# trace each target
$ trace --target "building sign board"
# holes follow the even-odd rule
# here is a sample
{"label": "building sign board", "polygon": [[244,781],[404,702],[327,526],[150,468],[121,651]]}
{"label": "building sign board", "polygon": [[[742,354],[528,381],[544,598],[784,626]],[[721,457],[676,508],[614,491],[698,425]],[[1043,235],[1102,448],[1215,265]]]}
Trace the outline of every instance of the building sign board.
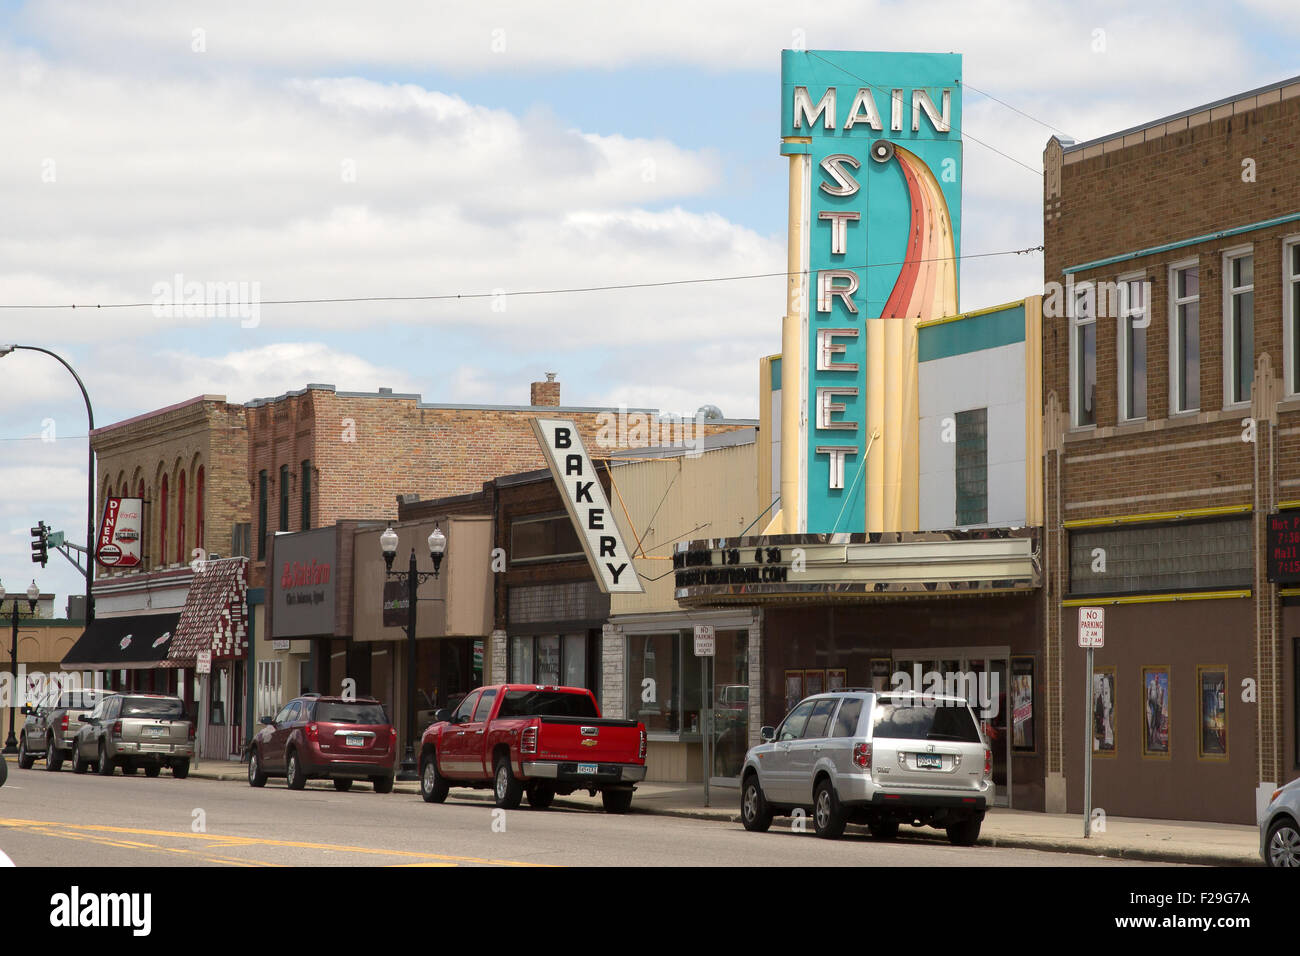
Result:
{"label": "building sign board", "polygon": [[332,635],[335,629],[335,601],[336,585],[334,572],[337,534],[334,526],[290,534],[277,534],[272,537],[268,576],[271,609],[270,638],[284,638]]}
{"label": "building sign board", "polygon": [[[790,196],[791,258],[801,260],[806,281],[791,290],[790,314],[801,316],[802,355],[783,355],[783,380],[799,382],[799,391],[782,399],[802,403],[798,448],[800,501],[781,504],[799,515],[797,533],[858,532],[915,528],[907,502],[916,497],[916,359],[908,353],[917,322],[956,313],[962,178],[961,55],[788,50],[782,52],[781,152],[797,161]],[[867,457],[873,434],[882,442]]]}
{"label": "building sign board", "polygon": [[1282,584],[1292,584],[1300,582],[1300,511],[1289,511],[1267,515],[1267,575],[1270,582]]}
{"label": "building sign board", "polygon": [[643,593],[643,588],[620,529],[617,517],[610,506],[595,468],[586,451],[575,423],[569,419],[532,419],[532,426],[574,526],[578,531],[590,565],[602,590],[606,593]]}
{"label": "building sign board", "polygon": [[140,566],[142,549],[142,522],[143,498],[109,497],[106,502],[96,542],[96,558],[104,567],[131,568]]}

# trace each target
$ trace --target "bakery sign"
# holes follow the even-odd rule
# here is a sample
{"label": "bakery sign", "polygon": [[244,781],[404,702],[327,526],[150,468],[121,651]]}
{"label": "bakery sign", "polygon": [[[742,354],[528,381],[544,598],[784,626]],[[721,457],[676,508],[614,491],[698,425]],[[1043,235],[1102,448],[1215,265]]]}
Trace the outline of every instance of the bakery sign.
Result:
{"label": "bakery sign", "polygon": [[102,566],[116,568],[130,568],[139,567],[141,563],[142,521],[143,498],[109,497],[106,502],[97,538],[95,556]]}
{"label": "bakery sign", "polygon": [[595,468],[585,449],[575,423],[571,420],[533,419],[532,426],[574,526],[578,532],[590,565],[604,593],[640,593],[644,590],[619,528],[617,518],[610,506]]}

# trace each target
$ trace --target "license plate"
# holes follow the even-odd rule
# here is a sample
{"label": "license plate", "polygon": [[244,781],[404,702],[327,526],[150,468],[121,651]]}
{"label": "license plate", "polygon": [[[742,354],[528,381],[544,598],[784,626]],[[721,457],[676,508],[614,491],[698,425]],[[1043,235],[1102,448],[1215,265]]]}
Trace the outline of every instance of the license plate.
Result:
{"label": "license plate", "polygon": [[347,736],[345,739],[345,745],[352,747],[359,747],[364,746],[364,738],[360,736]]}
{"label": "license plate", "polygon": [[598,773],[598,765],[593,763],[591,764],[583,764],[581,763],[577,765],[577,773],[583,775],[594,775]]}
{"label": "license plate", "polygon": [[918,768],[933,769],[942,769],[942,756],[935,754],[916,754],[916,762]]}
{"label": "license plate", "polygon": [[145,736],[153,738],[158,738],[162,737],[164,733],[164,729],[160,727],[149,727],[145,729]]}

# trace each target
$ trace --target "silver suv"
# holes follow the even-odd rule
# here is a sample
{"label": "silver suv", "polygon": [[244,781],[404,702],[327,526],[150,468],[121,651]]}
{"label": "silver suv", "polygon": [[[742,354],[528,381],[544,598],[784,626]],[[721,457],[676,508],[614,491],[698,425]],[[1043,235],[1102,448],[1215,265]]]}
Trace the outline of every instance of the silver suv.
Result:
{"label": "silver suv", "polygon": [[797,704],[778,728],[763,727],[761,744],[748,751],[742,772],[741,807],[744,828],[758,832],[767,831],[774,816],[810,810],[818,837],[839,838],[849,822],[866,824],[877,839],[894,839],[902,823],[945,829],[952,844],[966,847],[976,843],[992,792],[990,751],[968,702],[959,697],[859,690],[846,690],[813,696]]}
{"label": "silver suv", "polygon": [[102,775],[111,775],[119,765],[125,774],[132,774],[142,767],[148,777],[157,777],[165,765],[177,779],[187,777],[194,752],[194,725],[186,716],[183,702],[176,696],[114,693],[102,697],[91,714],[86,717],[73,742],[72,758],[74,770],[80,774],[93,767]]}

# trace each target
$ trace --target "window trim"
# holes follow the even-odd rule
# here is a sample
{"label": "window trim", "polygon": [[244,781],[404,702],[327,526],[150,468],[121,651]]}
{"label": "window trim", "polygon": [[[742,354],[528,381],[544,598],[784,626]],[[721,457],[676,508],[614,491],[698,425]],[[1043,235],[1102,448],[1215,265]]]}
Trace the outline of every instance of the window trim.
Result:
{"label": "window trim", "polygon": [[564,561],[585,558],[585,552],[580,549],[574,552],[550,554],[528,557],[514,557],[515,528],[520,525],[539,523],[563,519],[574,531],[580,544],[582,539],[580,529],[573,527],[573,520],[567,511],[557,511],[543,514],[534,514],[511,519],[509,524],[510,564],[527,564],[558,561]]}
{"label": "window trim", "polygon": [[[1085,280],[1074,284],[1066,304],[1069,317],[1069,343],[1068,347],[1071,431],[1094,430],[1097,426],[1097,408],[1092,409],[1093,422],[1087,423],[1080,422],[1080,414],[1083,408],[1082,393],[1083,383],[1079,381],[1078,364],[1079,328],[1091,324],[1094,328],[1094,387],[1096,383],[1096,324],[1097,290],[1095,280]],[[1078,305],[1080,297],[1090,291],[1092,299],[1092,314],[1081,321],[1078,312]],[[1097,396],[1097,389],[1094,393],[1094,404]]]}
{"label": "window trim", "polygon": [[[1254,257],[1254,247],[1252,243],[1225,250],[1221,253],[1222,284],[1221,311],[1223,363],[1223,386],[1222,405],[1224,409],[1247,409],[1251,407],[1251,399],[1240,401],[1230,400],[1235,390],[1235,353],[1233,348],[1231,303],[1233,295],[1248,291],[1253,294],[1255,290],[1254,273],[1254,263],[1252,263],[1252,280],[1249,286],[1231,287],[1231,266],[1233,262],[1246,256]],[[1252,304],[1252,369],[1255,355],[1254,308]],[[1251,398],[1255,393],[1252,378]]]}
{"label": "window trim", "polygon": [[[1201,405],[1199,399],[1195,407],[1184,408],[1179,404],[1178,396],[1182,380],[1182,366],[1178,350],[1182,340],[1178,324],[1178,306],[1197,302],[1198,320],[1198,372],[1200,368],[1199,333],[1202,321],[1200,260],[1198,256],[1171,262],[1167,270],[1169,341],[1170,348],[1169,361],[1170,376],[1169,417],[1199,413]],[[1177,295],[1177,274],[1190,268],[1198,269],[1196,296],[1180,299]],[[1148,384],[1148,403],[1150,399],[1150,389]],[[1201,390],[1198,383],[1198,397]]]}
{"label": "window trim", "polygon": [[1300,370],[1293,358],[1293,352],[1296,345],[1297,330],[1295,326],[1300,319],[1296,312],[1292,290],[1292,285],[1300,285],[1300,269],[1292,270],[1292,251],[1300,247],[1300,233],[1283,237],[1282,245],[1283,348],[1284,397],[1300,397]]}
{"label": "window trim", "polygon": [[1151,392],[1149,376],[1150,362],[1150,349],[1146,349],[1145,362],[1148,375],[1145,399],[1147,408],[1142,416],[1128,416],[1130,400],[1128,385],[1130,359],[1128,340],[1129,321],[1139,315],[1131,312],[1129,289],[1131,283],[1140,282],[1144,284],[1143,305],[1140,314],[1146,321],[1143,331],[1149,331],[1151,327],[1151,298],[1152,282],[1144,270],[1119,275],[1116,280],[1119,287],[1118,301],[1116,382],[1118,403],[1117,422],[1123,424],[1147,421],[1149,417]]}

